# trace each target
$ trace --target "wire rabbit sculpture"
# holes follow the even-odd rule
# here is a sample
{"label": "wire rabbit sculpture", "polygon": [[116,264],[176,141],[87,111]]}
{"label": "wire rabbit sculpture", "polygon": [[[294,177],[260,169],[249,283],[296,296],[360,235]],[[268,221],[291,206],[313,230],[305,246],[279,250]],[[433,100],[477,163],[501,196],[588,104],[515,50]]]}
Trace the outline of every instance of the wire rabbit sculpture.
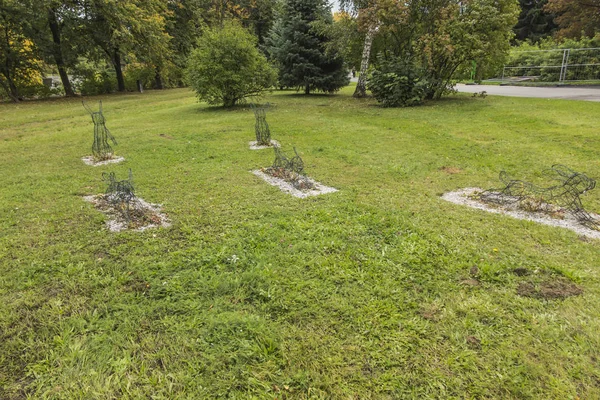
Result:
{"label": "wire rabbit sculpture", "polygon": [[600,229],[600,222],[586,211],[582,204],[580,196],[595,188],[596,181],[582,173],[577,172],[563,165],[556,164],[547,170],[543,171],[543,175],[557,183],[547,187],[541,187],[529,182],[511,179],[505,171],[500,172],[500,180],[505,184],[504,188],[487,190],[480,195],[480,200],[502,205],[517,203],[524,208],[532,209],[534,211],[545,211],[545,204],[552,204],[565,210],[575,217],[582,225],[592,229]]}
{"label": "wire rabbit sculpture", "polygon": [[91,115],[94,126],[94,139],[92,147],[93,156],[96,161],[102,161],[111,159],[113,156],[113,150],[109,143],[110,140],[115,146],[117,142],[108,129],[105,124],[105,119],[102,108],[102,101],[99,102],[99,111],[94,111],[82,101],[83,106]]}

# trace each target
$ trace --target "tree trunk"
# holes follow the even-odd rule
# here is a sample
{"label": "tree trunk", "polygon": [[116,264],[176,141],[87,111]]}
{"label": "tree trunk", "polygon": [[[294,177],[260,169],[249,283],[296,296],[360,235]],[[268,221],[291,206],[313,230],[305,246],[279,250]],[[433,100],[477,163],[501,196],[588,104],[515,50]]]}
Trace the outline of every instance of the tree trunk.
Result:
{"label": "tree trunk", "polygon": [[305,94],[308,95],[310,94],[310,84],[308,83],[306,83],[305,88]]}
{"label": "tree trunk", "polygon": [[121,66],[121,57],[118,48],[115,48],[113,54],[113,62],[116,74],[118,89],[119,92],[125,92],[125,83]]}
{"label": "tree trunk", "polygon": [[66,69],[62,52],[60,33],[60,27],[56,15],[55,10],[49,7],[48,12],[48,20],[53,39],[53,47],[52,52],[65,92],[66,97],[73,97],[75,94],[71,85]]}
{"label": "tree trunk", "polygon": [[0,83],[8,95],[11,100],[16,103],[20,101],[20,97],[18,93],[18,90],[11,76],[12,64],[11,47],[11,43],[9,39],[9,34],[8,25],[4,25],[4,36],[6,39],[6,45],[7,53],[5,57],[5,61],[4,65],[0,69],[0,73],[6,78],[6,82],[0,78]]}
{"label": "tree trunk", "polygon": [[367,71],[369,63],[372,45],[375,34],[377,30],[377,25],[372,25],[369,29],[366,35],[363,49],[360,72],[359,77],[355,91],[352,97],[360,98],[366,96],[366,83]]}
{"label": "tree trunk", "polygon": [[18,103],[20,100],[18,93],[18,91],[16,87],[10,78],[8,78],[6,83],[4,80],[0,79],[0,85],[5,90],[12,102]]}
{"label": "tree trunk", "polygon": [[162,90],[160,89],[164,89],[163,83],[162,81],[161,72],[159,67],[156,67],[155,70],[155,89]]}

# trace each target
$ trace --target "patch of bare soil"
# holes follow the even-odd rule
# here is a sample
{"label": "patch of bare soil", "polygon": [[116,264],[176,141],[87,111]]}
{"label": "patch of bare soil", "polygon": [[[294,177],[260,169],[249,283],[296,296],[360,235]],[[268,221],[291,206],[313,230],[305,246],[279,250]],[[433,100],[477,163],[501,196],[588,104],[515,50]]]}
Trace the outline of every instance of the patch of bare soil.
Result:
{"label": "patch of bare soil", "polygon": [[581,295],[583,293],[583,289],[567,279],[563,277],[553,277],[545,280],[537,284],[530,282],[521,282],[517,288],[517,293],[521,296],[549,300],[561,300],[569,297]]}
{"label": "patch of bare soil", "polygon": [[481,340],[478,338],[474,336],[467,336],[466,339],[468,345],[473,348],[480,348],[481,346]]}
{"label": "patch of bare soil", "polygon": [[457,167],[448,166],[444,166],[440,168],[439,169],[439,170],[448,174],[458,174],[462,172],[462,169],[461,169]]}
{"label": "patch of bare soil", "polygon": [[133,276],[130,280],[123,285],[123,292],[131,292],[143,294],[147,293],[150,289],[150,283],[138,277]]}
{"label": "patch of bare soil", "polygon": [[94,204],[95,208],[108,216],[106,223],[107,227],[111,232],[119,232],[124,230],[143,231],[150,228],[161,227],[169,227],[170,223],[166,215],[160,212],[160,205],[147,203],[142,199],[138,198],[128,206],[127,210],[123,209],[124,205],[119,206],[110,200],[106,194],[92,196],[85,196],[84,200]]}
{"label": "patch of bare soil", "polygon": [[436,305],[422,305],[420,310],[420,314],[423,318],[433,322],[438,322],[441,318],[441,314],[442,310]]}
{"label": "patch of bare soil", "polygon": [[531,274],[531,272],[529,269],[522,267],[518,267],[514,269],[513,268],[513,273],[518,276],[526,276]]}

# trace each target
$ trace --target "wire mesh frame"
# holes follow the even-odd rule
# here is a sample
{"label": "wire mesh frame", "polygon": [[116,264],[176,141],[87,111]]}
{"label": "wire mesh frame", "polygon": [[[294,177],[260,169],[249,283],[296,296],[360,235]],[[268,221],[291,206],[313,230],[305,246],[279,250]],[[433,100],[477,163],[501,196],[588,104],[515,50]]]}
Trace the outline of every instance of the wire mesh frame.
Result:
{"label": "wire mesh frame", "polygon": [[539,186],[527,181],[511,179],[505,171],[500,172],[500,179],[505,186],[501,188],[489,189],[480,194],[480,200],[501,205],[516,204],[524,208],[539,211],[553,212],[548,207],[554,205],[566,211],[576,218],[580,224],[588,228],[598,230],[600,229],[600,221],[589,213],[583,206],[580,196],[596,187],[596,181],[582,173],[573,170],[563,165],[557,164],[542,172],[544,176],[555,184],[545,187]]}
{"label": "wire mesh frame", "polygon": [[120,181],[117,180],[114,172],[102,174],[102,180],[108,185],[105,193],[106,199],[122,216],[128,222],[131,218],[131,210],[138,205],[138,199],[135,194],[135,190],[131,168],[129,171],[128,179]]}
{"label": "wire mesh frame", "polygon": [[266,110],[269,106],[268,103],[265,107],[261,107],[251,103],[251,107],[254,113],[255,117],[255,130],[256,140],[258,145],[267,146],[271,145],[271,138],[270,129],[268,124],[266,120]]}
{"label": "wire mesh frame", "polygon": [[82,105],[91,115],[94,126],[94,139],[92,149],[94,159],[98,161],[102,161],[111,159],[113,155],[113,150],[108,141],[111,141],[115,146],[117,142],[108,129],[105,124],[105,118],[103,114],[102,102],[99,101],[99,111],[94,111],[86,104],[82,100]]}
{"label": "wire mesh frame", "polygon": [[582,48],[578,49],[561,49],[525,51],[513,53],[514,56],[520,59],[515,65],[504,65],[501,79],[502,81],[515,80],[519,81],[536,80],[546,82],[556,82],[560,83],[569,82],[577,82],[596,81],[600,80],[600,48]]}

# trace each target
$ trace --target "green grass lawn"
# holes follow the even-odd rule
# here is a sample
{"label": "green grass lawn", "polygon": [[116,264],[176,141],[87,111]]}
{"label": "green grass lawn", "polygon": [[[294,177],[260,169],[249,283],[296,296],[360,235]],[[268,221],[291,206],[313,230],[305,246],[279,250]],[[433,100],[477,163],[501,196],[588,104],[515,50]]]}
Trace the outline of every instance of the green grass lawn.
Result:
{"label": "green grass lawn", "polygon": [[[248,172],[273,162],[272,150],[248,151],[248,141],[253,140],[254,117],[250,108],[218,109],[198,103],[188,89],[102,97],[107,125],[119,142],[116,154],[126,156],[126,163],[103,167],[85,166],[80,158],[91,153],[93,123],[78,99],[0,105],[0,399],[200,399],[204,398],[267,399],[475,399],[600,399],[600,242],[581,239],[573,232],[450,204],[438,198],[443,192],[469,186],[496,187],[501,169],[518,178],[538,179],[542,170],[558,162],[600,178],[598,115],[600,103],[461,95],[410,109],[381,109],[371,100],[355,100],[349,87],[336,96],[308,96],[281,91],[265,98],[274,105],[266,114],[273,136],[289,151],[296,145],[310,176],[340,192],[307,199],[295,199]],[[104,226],[105,218],[81,197],[105,191],[101,173],[114,171],[123,180],[131,167],[139,197],[162,205],[173,223],[172,228],[110,234]],[[554,301],[518,295],[517,288],[526,281],[536,285],[551,279],[573,281],[584,290],[582,295]],[[600,211],[599,189],[582,197],[589,211]],[[530,274],[514,274],[517,267]]]}

